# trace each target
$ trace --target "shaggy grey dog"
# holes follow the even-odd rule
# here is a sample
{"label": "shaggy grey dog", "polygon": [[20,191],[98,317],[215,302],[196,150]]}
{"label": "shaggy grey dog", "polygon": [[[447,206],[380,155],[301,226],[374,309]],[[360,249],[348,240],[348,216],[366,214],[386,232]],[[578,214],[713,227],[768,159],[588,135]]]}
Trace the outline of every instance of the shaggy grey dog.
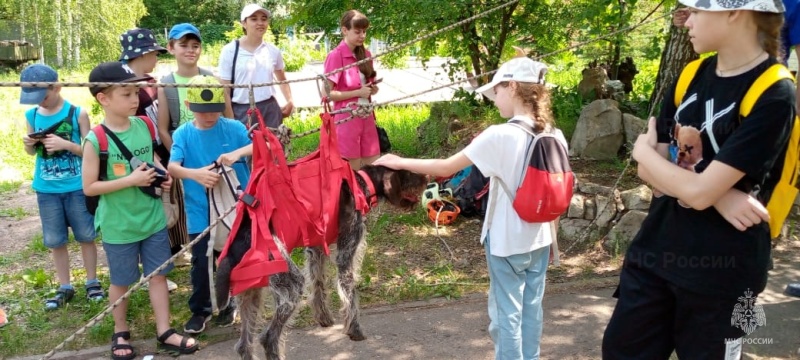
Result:
{"label": "shaggy grey dog", "polygon": [[[332,326],[334,321],[328,306],[328,295],[326,291],[325,266],[328,257],[321,247],[306,248],[306,279],[300,269],[291,261],[291,257],[281,239],[273,237],[283,258],[287,260],[289,272],[270,275],[268,288],[272,291],[275,304],[275,312],[269,324],[259,336],[259,341],[264,348],[267,359],[284,359],[284,329],[294,313],[301,299],[306,280],[310,286],[310,302],[315,321],[322,327]],[[366,248],[365,217],[356,209],[353,194],[347,184],[343,182],[339,202],[339,232],[336,242],[335,263],[338,275],[337,290],[342,303],[341,311],[344,316],[344,331],[352,341],[365,340],[359,321],[359,301],[356,289],[362,261]],[[380,166],[366,166],[362,168],[374,185],[377,196],[400,208],[410,209],[416,204],[427,183],[425,176],[407,171],[396,171]],[[231,270],[239,263],[251,245],[251,223],[249,218],[244,218],[226,257],[221,260],[216,275],[216,293],[218,304],[227,304],[229,300]],[[248,289],[237,296],[242,324],[241,337],[234,348],[242,359],[252,359],[254,334],[262,303],[262,289]],[[356,179],[364,194],[368,193],[365,181],[357,174]]]}

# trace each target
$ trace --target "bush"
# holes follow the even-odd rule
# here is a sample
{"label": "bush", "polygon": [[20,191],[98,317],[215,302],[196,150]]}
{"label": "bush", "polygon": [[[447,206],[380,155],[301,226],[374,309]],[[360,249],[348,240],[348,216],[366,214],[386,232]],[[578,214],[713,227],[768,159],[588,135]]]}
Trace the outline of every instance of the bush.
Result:
{"label": "bush", "polygon": [[213,43],[205,42],[202,45],[203,48],[201,58],[199,62],[201,64],[206,64],[211,66],[215,68],[218,66],[219,57],[221,53],[222,49],[228,42],[222,41],[218,41]]}
{"label": "bush", "polygon": [[220,24],[201,24],[199,28],[202,38],[204,44],[209,43],[225,42],[227,40],[226,33],[232,30],[234,28],[230,25]]}

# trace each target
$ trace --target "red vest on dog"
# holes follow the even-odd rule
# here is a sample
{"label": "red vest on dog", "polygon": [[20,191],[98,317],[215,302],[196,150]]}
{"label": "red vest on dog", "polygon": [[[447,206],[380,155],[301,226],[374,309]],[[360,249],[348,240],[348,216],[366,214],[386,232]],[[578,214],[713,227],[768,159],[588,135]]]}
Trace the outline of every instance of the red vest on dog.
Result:
{"label": "red vest on dog", "polygon": [[239,264],[232,269],[230,279],[232,292],[234,296],[247,289],[268,286],[270,275],[288,271],[288,265],[280,252],[272,233],[284,243],[288,254],[296,247],[322,246],[328,254],[328,244],[335,242],[338,232],[339,199],[342,181],[346,181],[354,195],[356,209],[364,215],[369,209],[365,196],[356,181],[349,163],[340,156],[337,143],[336,133],[331,115],[327,111],[321,115],[320,146],[318,150],[288,165],[279,140],[267,129],[260,114],[256,112],[260,125],[258,130],[253,131],[253,171],[243,199],[237,206],[237,217],[220,259],[224,258],[239,228],[243,216],[249,216],[252,221],[251,247],[245,254]]}

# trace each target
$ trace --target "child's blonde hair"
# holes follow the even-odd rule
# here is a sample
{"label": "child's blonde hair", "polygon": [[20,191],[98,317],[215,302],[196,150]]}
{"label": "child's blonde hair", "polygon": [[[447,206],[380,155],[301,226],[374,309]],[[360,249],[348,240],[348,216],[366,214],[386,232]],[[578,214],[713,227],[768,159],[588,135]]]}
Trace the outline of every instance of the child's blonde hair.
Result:
{"label": "child's blonde hair", "polygon": [[[534,131],[537,133],[554,128],[555,124],[551,106],[551,99],[549,91],[544,84],[523,82],[516,82],[516,89],[513,93],[513,96],[522,102],[528,108],[534,122]],[[504,86],[509,86],[506,82]]]}

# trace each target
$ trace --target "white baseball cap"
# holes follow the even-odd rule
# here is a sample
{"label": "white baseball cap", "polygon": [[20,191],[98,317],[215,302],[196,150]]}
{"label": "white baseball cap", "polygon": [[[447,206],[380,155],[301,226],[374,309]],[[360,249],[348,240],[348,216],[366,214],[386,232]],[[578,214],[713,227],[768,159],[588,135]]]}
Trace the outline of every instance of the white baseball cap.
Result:
{"label": "white baseball cap", "polygon": [[495,74],[491,82],[484,85],[475,90],[493,101],[495,97],[493,89],[495,86],[503,82],[511,81],[544,84],[547,67],[544,63],[538,62],[526,57],[518,57],[512,59],[501,65]]}
{"label": "white baseball cap", "polygon": [[268,18],[271,17],[271,13],[267,10],[257,4],[247,4],[243,9],[240,16],[240,21],[245,21],[245,19],[251,16],[255,13],[260,11],[265,13]]}
{"label": "white baseball cap", "polygon": [[748,10],[761,12],[778,13],[782,13],[786,11],[782,0],[738,0],[734,1],[730,0],[679,0],[679,2],[685,6],[705,11],[721,11],[744,10]]}

